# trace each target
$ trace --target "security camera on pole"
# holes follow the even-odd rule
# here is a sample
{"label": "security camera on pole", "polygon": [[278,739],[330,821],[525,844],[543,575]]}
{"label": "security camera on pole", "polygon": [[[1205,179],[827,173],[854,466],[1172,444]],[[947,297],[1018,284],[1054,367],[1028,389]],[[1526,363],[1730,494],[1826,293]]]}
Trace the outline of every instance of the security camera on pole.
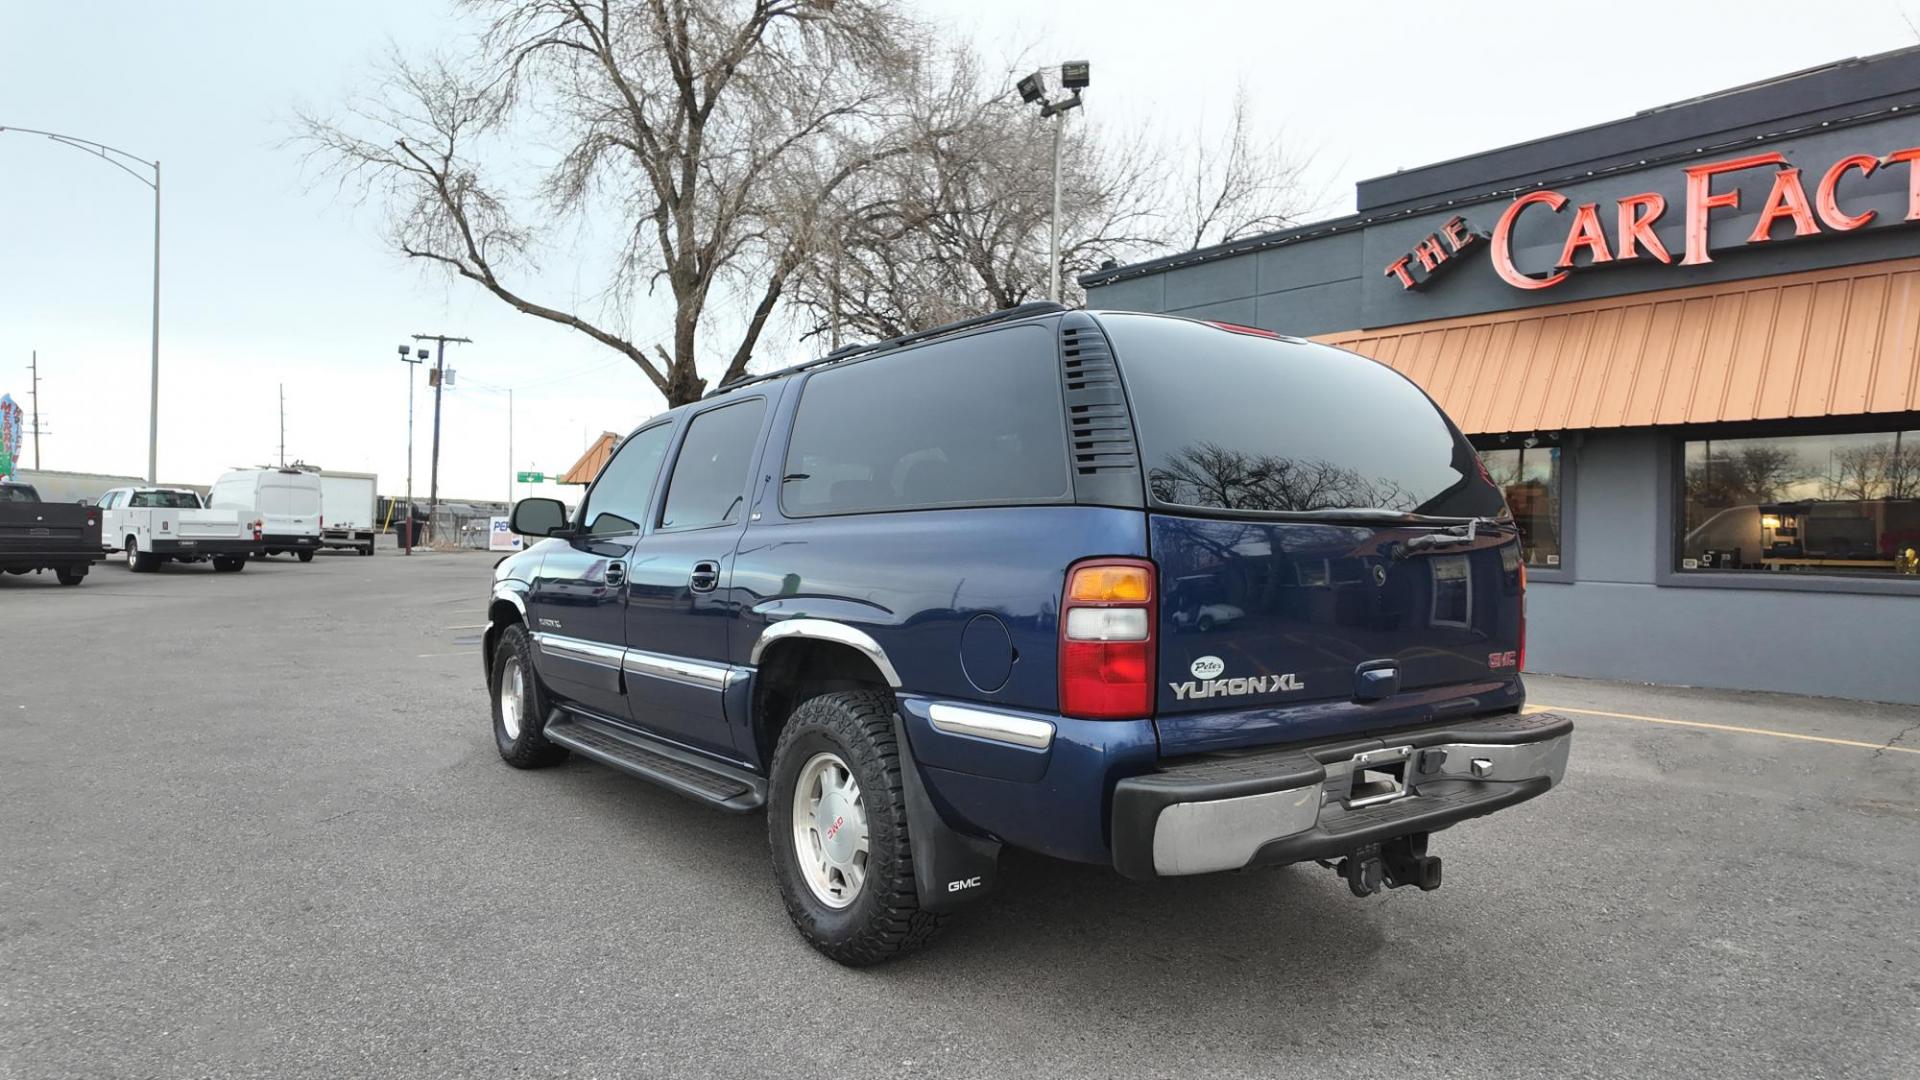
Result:
{"label": "security camera on pole", "polygon": [[1061,301],[1061,268],[1060,229],[1062,162],[1062,131],[1065,113],[1082,105],[1081,91],[1090,85],[1090,64],[1086,61],[1069,61],[1061,64],[1059,70],[1061,90],[1071,91],[1071,96],[1057,101],[1048,101],[1045,91],[1045,69],[1026,76],[1018,82],[1017,88],[1025,103],[1039,103],[1042,117],[1056,119],[1053,134],[1053,200],[1050,231],[1050,298],[1056,303]]}

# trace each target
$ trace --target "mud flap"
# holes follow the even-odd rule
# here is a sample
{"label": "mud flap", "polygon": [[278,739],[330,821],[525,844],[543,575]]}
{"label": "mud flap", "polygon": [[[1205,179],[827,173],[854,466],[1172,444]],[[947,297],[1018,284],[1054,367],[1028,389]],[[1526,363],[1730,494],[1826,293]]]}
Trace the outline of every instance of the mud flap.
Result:
{"label": "mud flap", "polygon": [[991,890],[997,870],[1000,842],[966,835],[951,828],[940,816],[927,791],[902,722],[896,715],[894,725],[905,797],[919,906],[929,912],[944,912],[966,907],[985,897]]}

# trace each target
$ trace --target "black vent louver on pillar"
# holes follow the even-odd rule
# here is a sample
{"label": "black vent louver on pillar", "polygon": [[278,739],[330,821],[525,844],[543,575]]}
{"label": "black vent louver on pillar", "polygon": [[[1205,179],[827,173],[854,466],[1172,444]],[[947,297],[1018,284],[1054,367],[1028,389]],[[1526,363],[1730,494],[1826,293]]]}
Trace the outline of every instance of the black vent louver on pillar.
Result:
{"label": "black vent louver on pillar", "polygon": [[1130,414],[1110,345],[1095,320],[1083,312],[1072,312],[1062,318],[1059,331],[1063,389],[1067,413],[1076,502],[1128,506],[1143,506],[1139,461]]}

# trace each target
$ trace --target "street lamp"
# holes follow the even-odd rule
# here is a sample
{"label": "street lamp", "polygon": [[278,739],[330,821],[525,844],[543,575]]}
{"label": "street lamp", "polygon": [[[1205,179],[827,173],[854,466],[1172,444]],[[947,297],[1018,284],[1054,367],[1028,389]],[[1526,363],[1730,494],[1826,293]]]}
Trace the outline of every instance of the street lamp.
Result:
{"label": "street lamp", "polygon": [[[148,484],[157,483],[157,433],[159,349],[161,184],[161,166],[158,160],[149,161],[105,144],[53,132],[0,125],[0,133],[11,132],[40,136],[97,156],[150,187],[154,195],[154,223],[151,325],[151,361]],[[152,170],[151,180],[129,166],[129,162]]]}
{"label": "street lamp", "polygon": [[1062,131],[1065,113],[1082,105],[1081,91],[1090,86],[1090,64],[1086,61],[1067,61],[1058,68],[1061,88],[1071,92],[1071,96],[1049,102],[1045,89],[1045,68],[1020,79],[1016,86],[1025,104],[1039,104],[1042,117],[1055,119],[1053,134],[1053,195],[1050,231],[1050,296],[1057,304],[1061,299],[1061,272],[1060,227],[1062,163]]}
{"label": "street lamp", "polygon": [[[411,555],[415,519],[412,489],[414,454],[413,440],[414,418],[414,382],[413,367],[408,368],[409,389],[408,400],[406,496],[407,512],[404,537],[405,553]],[[405,344],[398,346],[399,358],[406,364],[417,365],[425,362],[430,355],[425,347],[418,348],[415,356],[408,355],[416,350]]]}

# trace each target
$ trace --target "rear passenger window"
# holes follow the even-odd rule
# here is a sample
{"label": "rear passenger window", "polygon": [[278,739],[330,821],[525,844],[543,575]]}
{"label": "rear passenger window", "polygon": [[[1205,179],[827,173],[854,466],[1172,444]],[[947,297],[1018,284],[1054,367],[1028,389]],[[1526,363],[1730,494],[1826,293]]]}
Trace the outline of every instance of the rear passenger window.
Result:
{"label": "rear passenger window", "polygon": [[689,529],[723,524],[738,520],[745,500],[748,475],[765,411],[765,399],[760,397],[700,413],[692,419],[669,482],[661,529]]}
{"label": "rear passenger window", "polygon": [[1065,427],[1054,333],[1040,327],[1018,327],[910,349],[819,372],[808,379],[797,412],[784,466],[781,503],[784,514],[795,517],[953,506],[1062,502],[1070,496]]}

